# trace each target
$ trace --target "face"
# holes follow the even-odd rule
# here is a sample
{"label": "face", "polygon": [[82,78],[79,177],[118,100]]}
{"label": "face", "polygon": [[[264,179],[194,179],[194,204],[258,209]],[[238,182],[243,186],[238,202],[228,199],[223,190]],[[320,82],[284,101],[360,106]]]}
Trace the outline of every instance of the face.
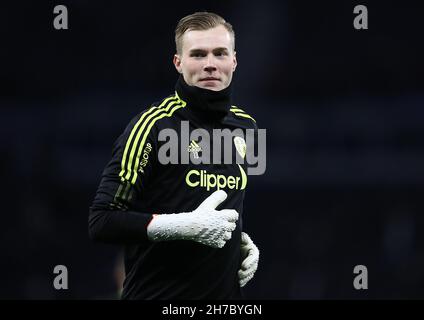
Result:
{"label": "face", "polygon": [[236,57],[236,53],[233,49],[233,45],[231,36],[224,26],[220,25],[212,29],[199,31],[199,30],[185,32],[182,38],[182,47],[181,54],[174,54],[174,64],[178,72],[182,73],[185,81],[189,85],[211,90],[218,91],[225,89],[231,82],[233,73],[237,64]]}

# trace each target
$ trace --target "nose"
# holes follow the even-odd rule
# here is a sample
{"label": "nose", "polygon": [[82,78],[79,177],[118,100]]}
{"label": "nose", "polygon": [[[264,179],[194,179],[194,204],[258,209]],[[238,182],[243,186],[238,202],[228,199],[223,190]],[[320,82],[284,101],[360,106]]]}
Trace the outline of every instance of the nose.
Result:
{"label": "nose", "polygon": [[205,66],[204,67],[204,71],[209,72],[217,71],[215,70],[217,69],[214,61],[214,57],[210,55],[208,55]]}

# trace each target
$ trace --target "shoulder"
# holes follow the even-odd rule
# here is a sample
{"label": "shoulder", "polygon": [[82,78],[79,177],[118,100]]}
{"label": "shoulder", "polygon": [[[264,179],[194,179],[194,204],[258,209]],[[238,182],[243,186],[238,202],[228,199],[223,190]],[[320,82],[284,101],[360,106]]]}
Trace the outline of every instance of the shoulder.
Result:
{"label": "shoulder", "polygon": [[243,109],[237,106],[233,105],[232,105],[230,109],[230,113],[232,114],[234,118],[238,119],[240,121],[247,122],[251,126],[255,128],[257,128],[256,120],[249,114]]}
{"label": "shoulder", "polygon": [[133,117],[128,125],[127,130],[142,130],[146,129],[150,131],[150,128],[154,127],[161,119],[166,118],[172,117],[176,111],[185,107],[186,103],[178,97],[179,96],[175,93],[153,103]]}

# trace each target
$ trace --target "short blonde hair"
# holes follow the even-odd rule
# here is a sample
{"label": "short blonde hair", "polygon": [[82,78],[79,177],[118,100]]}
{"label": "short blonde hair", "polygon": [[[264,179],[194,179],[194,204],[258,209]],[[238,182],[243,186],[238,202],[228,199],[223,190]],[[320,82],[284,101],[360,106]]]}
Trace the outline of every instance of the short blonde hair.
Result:
{"label": "short blonde hair", "polygon": [[175,36],[176,50],[178,54],[181,54],[182,48],[182,37],[186,31],[199,30],[208,30],[216,27],[222,24],[227,30],[229,32],[232,39],[233,47],[233,51],[235,48],[235,33],[231,24],[225,21],[222,17],[217,14],[209,12],[196,12],[184,17],[179,21],[175,30]]}

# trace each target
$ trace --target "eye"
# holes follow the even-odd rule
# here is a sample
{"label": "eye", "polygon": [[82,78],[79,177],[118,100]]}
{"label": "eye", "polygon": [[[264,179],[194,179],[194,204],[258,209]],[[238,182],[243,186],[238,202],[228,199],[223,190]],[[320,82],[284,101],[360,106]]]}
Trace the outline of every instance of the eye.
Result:
{"label": "eye", "polygon": [[225,51],[220,51],[216,53],[215,56],[222,57],[222,56],[226,56],[229,54]]}
{"label": "eye", "polygon": [[191,53],[190,56],[190,57],[201,58],[199,57],[204,57],[205,55],[203,53],[199,52],[193,52],[195,53]]}

